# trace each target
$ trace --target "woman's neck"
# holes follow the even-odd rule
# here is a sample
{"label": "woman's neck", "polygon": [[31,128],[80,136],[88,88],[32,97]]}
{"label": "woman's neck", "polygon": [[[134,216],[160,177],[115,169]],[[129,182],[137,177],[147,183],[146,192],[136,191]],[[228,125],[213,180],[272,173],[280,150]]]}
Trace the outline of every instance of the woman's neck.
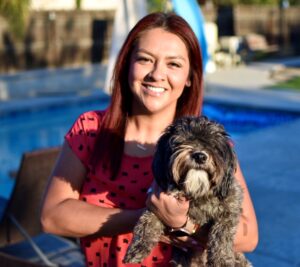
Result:
{"label": "woman's neck", "polygon": [[166,127],[172,122],[173,118],[169,118],[158,116],[154,116],[136,115],[128,118],[126,129],[125,138],[125,153],[129,155],[138,156],[146,156],[153,155],[157,141]]}

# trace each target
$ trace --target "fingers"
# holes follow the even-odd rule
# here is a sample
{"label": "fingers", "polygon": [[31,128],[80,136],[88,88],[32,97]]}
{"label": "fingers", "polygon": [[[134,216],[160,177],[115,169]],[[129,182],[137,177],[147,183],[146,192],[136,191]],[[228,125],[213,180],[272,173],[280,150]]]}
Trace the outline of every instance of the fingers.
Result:
{"label": "fingers", "polygon": [[162,191],[161,189],[155,181],[153,181],[152,186],[149,188],[151,188],[152,194],[153,194],[157,197],[155,198],[159,198],[159,194],[160,195]]}
{"label": "fingers", "polygon": [[152,186],[150,187],[149,192],[146,202],[147,208],[151,211],[166,225],[173,228],[178,228],[185,224],[187,220],[187,214],[189,207],[189,201],[182,197],[176,197],[172,194],[168,194],[163,192],[156,182],[153,182]]}
{"label": "fingers", "polygon": [[[147,192],[149,194],[154,194],[158,199],[160,195],[160,194],[164,192],[162,190],[156,182],[155,180],[154,180],[151,185]],[[175,198],[179,201],[188,201],[186,197],[182,194],[177,194],[172,196]],[[165,192],[164,194],[166,194]]]}

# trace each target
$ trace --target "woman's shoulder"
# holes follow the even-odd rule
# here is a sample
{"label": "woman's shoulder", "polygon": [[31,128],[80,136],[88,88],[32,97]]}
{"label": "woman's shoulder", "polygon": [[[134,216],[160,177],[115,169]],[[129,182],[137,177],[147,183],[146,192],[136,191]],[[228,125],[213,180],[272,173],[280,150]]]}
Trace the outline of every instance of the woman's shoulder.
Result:
{"label": "woman's shoulder", "polygon": [[82,134],[84,133],[89,134],[87,133],[93,132],[95,133],[99,131],[101,126],[102,119],[105,113],[105,110],[90,110],[92,111],[87,111],[80,114],[75,121],[69,132]]}
{"label": "woman's shoulder", "polygon": [[86,111],[79,115],[79,119],[86,120],[91,120],[89,121],[98,120],[102,120],[103,117],[106,111],[107,110],[89,110],[91,111]]}
{"label": "woman's shoulder", "polygon": [[101,122],[106,111],[104,110],[90,110],[92,111],[87,111],[79,115],[78,120],[83,124],[87,126],[97,126],[101,125]]}

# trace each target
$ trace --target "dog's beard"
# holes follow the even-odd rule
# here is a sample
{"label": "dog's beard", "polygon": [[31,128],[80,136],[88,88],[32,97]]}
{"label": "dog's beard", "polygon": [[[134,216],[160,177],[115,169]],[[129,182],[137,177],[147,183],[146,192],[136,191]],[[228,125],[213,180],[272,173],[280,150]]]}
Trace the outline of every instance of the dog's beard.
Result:
{"label": "dog's beard", "polygon": [[188,196],[192,196],[195,198],[204,196],[209,191],[210,187],[210,183],[208,174],[205,170],[190,169],[187,173],[184,183],[184,188],[187,195]]}

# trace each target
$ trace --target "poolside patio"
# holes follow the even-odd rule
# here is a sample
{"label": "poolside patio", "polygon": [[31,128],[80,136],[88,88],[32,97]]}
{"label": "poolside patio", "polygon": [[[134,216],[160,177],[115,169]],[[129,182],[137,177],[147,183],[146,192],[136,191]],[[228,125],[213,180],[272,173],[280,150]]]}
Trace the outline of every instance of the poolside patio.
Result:
{"label": "poolside patio", "polygon": [[[300,219],[300,170],[299,166],[300,158],[299,154],[300,148],[299,134],[300,130],[300,119],[292,122],[254,132],[238,138],[236,142],[236,150],[253,199],[257,214],[260,233],[260,241],[256,250],[248,255],[255,267],[263,267],[270,266],[283,267],[300,266],[300,243],[299,239],[300,233],[299,223]],[[206,76],[206,87],[205,98],[228,102],[237,104],[250,105],[254,107],[274,108],[284,110],[288,110],[300,113],[300,93],[291,91],[261,90],[265,86],[273,83],[269,73],[280,64],[286,64],[283,62],[267,62],[231,69],[221,70]],[[77,89],[66,95],[53,98],[54,91],[51,97],[44,96],[40,98],[31,97],[26,100],[14,99],[10,101],[0,102],[0,115],[7,111],[36,105],[53,103],[60,98],[60,105],[67,101],[77,101],[84,96]],[[89,91],[84,97],[95,97],[99,88],[95,87],[93,91]],[[53,75],[52,80],[54,84],[58,82]],[[61,80],[62,70],[59,74]],[[0,76],[0,82],[3,81]]]}
{"label": "poolside patio", "polygon": [[[300,196],[300,158],[299,154],[300,148],[299,134],[300,130],[300,119],[292,122],[254,132],[239,138],[236,143],[236,150],[253,199],[258,219],[260,235],[259,245],[255,251],[248,256],[255,267],[263,267],[270,266],[283,267],[300,266],[300,242],[299,238],[300,234]],[[286,62],[266,62],[229,70],[222,70],[207,77],[207,86],[206,97],[231,102],[259,107],[272,108],[300,112],[300,93],[294,91],[260,90],[264,87],[274,83],[270,76],[271,70]]]}

